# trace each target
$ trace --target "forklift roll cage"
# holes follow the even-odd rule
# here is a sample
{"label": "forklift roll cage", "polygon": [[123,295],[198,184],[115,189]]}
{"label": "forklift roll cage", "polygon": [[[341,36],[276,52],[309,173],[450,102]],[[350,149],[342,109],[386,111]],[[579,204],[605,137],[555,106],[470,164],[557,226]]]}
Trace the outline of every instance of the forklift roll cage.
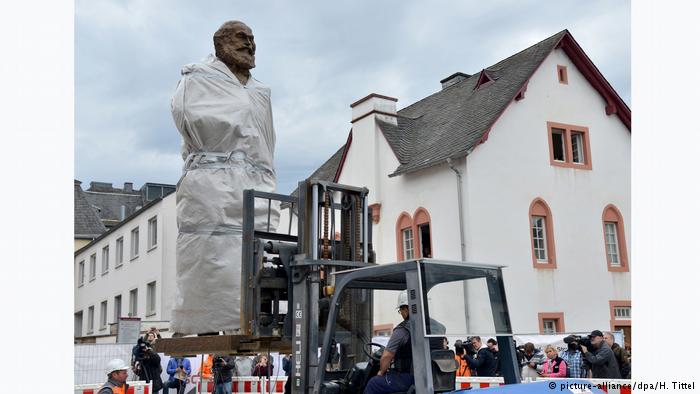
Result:
{"label": "forklift roll cage", "polygon": [[[336,291],[332,299],[322,346],[321,360],[328,359],[335,328],[335,322],[340,306],[339,300],[344,289],[358,289],[407,291],[409,311],[409,325],[411,333],[411,344],[413,360],[413,371],[424,371],[414,374],[415,393],[433,393],[433,383],[430,346],[427,338],[445,336],[430,332],[428,300],[427,295],[431,288],[439,284],[481,278],[486,280],[497,340],[502,351],[502,369],[506,383],[517,383],[519,380],[513,351],[511,326],[505,294],[502,272],[503,267],[429,259],[418,259],[397,263],[380,265],[336,272]],[[318,368],[313,393],[321,393],[321,384],[325,381],[325,368]]]}

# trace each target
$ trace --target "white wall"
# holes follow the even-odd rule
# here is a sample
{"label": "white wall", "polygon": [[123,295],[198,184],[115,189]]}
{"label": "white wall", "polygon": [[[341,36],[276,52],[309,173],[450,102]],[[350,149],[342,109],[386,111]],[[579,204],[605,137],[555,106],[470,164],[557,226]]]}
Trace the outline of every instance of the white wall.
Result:
{"label": "white wall", "polygon": [[[82,336],[100,336],[109,334],[109,326],[100,328],[100,302],[107,300],[107,324],[114,323],[114,297],[121,294],[121,316],[127,316],[129,311],[130,291],[138,287],[137,316],[146,321],[154,321],[169,320],[170,312],[170,302],[174,290],[175,264],[175,243],[177,232],[175,221],[175,194],[172,193],[108,235],[77,255],[74,260],[75,286],[74,312],[83,311]],[[155,313],[147,315],[147,284],[156,281],[156,304]],[[148,219],[157,216],[157,245],[149,249],[147,244],[148,236]],[[130,259],[131,231],[139,226],[139,255],[135,259]],[[124,261],[120,267],[116,267],[116,240],[120,237],[124,237]],[[109,271],[102,276],[102,248],[107,245],[110,247]],[[95,280],[89,281],[89,260],[92,253],[97,253],[97,271]],[[88,309],[91,305],[95,307],[94,330],[91,334],[87,332],[88,322]],[[83,285],[79,287],[78,272],[79,261],[85,261],[85,280]]]}
{"label": "white wall", "polygon": [[[603,236],[602,212],[605,206],[613,203],[623,214],[628,251],[630,236],[630,133],[616,116],[605,115],[605,103],[561,50],[555,50],[543,63],[529,83],[524,100],[513,102],[493,128],[486,143],[477,147],[468,158],[465,190],[468,196],[468,259],[510,266],[504,272],[513,329],[523,333],[539,332],[537,312],[563,312],[566,331],[587,331],[593,329],[610,329],[609,300],[630,300],[630,273],[608,273]],[[549,159],[547,121],[584,126],[589,127],[592,165],[592,171],[551,166]],[[557,264],[556,270],[536,269],[532,266],[528,208],[535,197],[544,198],[552,212]],[[568,85],[560,84],[557,78],[557,64],[568,66]]]}

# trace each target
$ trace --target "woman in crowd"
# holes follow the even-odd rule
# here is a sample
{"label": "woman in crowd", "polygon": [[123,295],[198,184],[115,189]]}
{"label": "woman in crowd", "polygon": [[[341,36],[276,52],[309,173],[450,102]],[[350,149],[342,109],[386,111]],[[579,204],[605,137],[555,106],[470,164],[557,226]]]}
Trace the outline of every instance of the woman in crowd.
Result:
{"label": "woman in crowd", "polygon": [[567,374],[566,373],[566,363],[563,359],[559,357],[558,351],[553,345],[548,345],[545,349],[545,354],[547,359],[544,363],[541,371],[539,371],[539,375],[546,377],[554,377],[565,378]]}

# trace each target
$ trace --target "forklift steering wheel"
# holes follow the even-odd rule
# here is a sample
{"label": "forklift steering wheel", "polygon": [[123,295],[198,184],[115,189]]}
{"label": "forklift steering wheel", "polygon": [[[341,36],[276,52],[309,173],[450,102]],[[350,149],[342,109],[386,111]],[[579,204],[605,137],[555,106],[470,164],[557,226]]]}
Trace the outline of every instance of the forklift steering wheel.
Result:
{"label": "forklift steering wheel", "polygon": [[373,352],[371,350],[372,346],[374,346],[379,347],[378,353],[382,353],[384,351],[385,347],[385,346],[377,343],[371,342],[370,343],[366,343],[363,348],[364,353],[372,360],[378,362],[380,361],[380,357],[376,355],[377,351]]}

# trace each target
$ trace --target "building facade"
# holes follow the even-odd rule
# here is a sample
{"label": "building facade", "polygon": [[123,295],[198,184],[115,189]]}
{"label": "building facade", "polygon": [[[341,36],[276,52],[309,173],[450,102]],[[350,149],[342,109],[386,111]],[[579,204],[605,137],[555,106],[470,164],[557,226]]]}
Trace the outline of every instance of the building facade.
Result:
{"label": "building facade", "polygon": [[[624,331],[627,344],[631,338],[630,241],[630,164],[631,138],[630,111],[566,30],[473,75],[457,73],[441,81],[442,90],[397,112],[396,98],[372,94],[352,104],[352,129],[344,146],[311,177],[367,188],[374,218],[373,241],[378,263],[387,263],[422,257],[505,266],[504,277],[513,331],[518,333],[589,332],[593,329]],[[456,335],[493,333],[492,318],[486,304],[489,298],[485,284],[479,282],[445,286],[429,295],[430,313]],[[375,331],[384,332],[399,320],[395,310],[395,294],[383,294],[375,300]],[[466,316],[454,314],[466,304]]]}
{"label": "building facade", "polygon": [[175,242],[177,235],[175,208],[175,193],[162,198],[155,199],[84,247],[75,252],[74,261],[75,283],[74,312],[75,338],[95,337],[97,341],[114,342],[114,331],[109,327],[118,321],[118,317],[138,317],[147,322],[167,322],[170,318],[171,302],[175,284]]}

